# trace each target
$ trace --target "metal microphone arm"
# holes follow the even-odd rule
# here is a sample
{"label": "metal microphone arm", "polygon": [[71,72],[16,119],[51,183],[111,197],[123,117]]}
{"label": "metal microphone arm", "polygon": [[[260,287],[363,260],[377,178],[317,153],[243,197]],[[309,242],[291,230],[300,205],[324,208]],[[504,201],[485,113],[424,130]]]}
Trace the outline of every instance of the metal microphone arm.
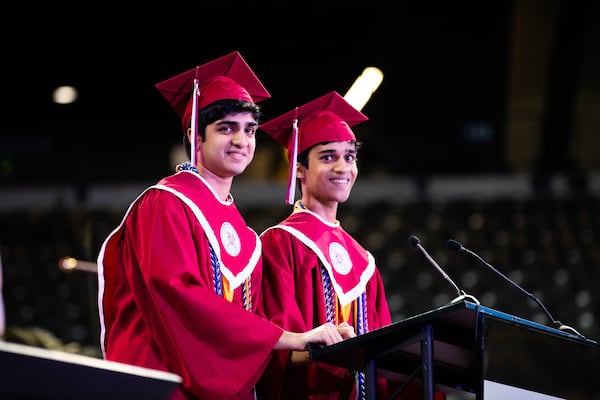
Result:
{"label": "metal microphone arm", "polygon": [[458,296],[450,302],[452,304],[467,299],[471,300],[474,304],[480,305],[479,300],[460,289],[456,284],[428,253],[420,243],[419,238],[414,235],[410,235],[409,240],[410,244],[421,252],[425,257],[438,271],[455,289],[457,292]]}
{"label": "metal microphone arm", "polygon": [[464,252],[474,257],[510,284],[522,292],[539,305],[551,322],[554,328],[563,331],[569,331],[582,338],[587,339],[583,335],[573,328],[569,326],[564,325],[559,321],[554,318],[542,302],[534,295],[513,281],[502,273],[476,253],[466,248],[459,242],[450,238],[447,242],[447,247],[458,252]]}

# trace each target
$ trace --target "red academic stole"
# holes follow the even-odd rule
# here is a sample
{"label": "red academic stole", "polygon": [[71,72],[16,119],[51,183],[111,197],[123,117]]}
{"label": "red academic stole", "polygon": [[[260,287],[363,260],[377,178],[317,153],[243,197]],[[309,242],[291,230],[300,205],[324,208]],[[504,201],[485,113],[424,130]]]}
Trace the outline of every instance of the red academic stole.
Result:
{"label": "red academic stole", "polygon": [[374,273],[375,269],[375,262],[373,256],[337,224],[328,223],[315,214],[307,210],[296,210],[286,219],[274,227],[285,230],[294,236],[315,252],[329,274],[332,284],[342,306],[346,305],[362,294],[365,290],[367,283]]}
{"label": "red academic stole", "polygon": [[255,231],[249,228],[233,202],[226,202],[220,201],[210,185],[198,174],[188,171],[183,171],[163,179],[151,188],[169,191],[181,199],[191,209],[204,230],[208,239],[218,258],[222,274],[228,280],[230,289],[235,289],[249,277],[259,261],[262,249],[260,240]]}

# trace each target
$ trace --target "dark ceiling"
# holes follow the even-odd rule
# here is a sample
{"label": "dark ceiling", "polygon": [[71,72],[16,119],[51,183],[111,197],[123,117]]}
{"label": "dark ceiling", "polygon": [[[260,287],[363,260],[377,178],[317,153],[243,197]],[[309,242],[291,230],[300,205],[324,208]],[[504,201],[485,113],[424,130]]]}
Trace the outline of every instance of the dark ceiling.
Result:
{"label": "dark ceiling", "polygon": [[[262,104],[266,120],[334,89],[343,94],[366,65],[381,67],[386,78],[363,111],[371,119],[355,129],[364,144],[360,158],[362,175],[495,172],[510,170],[504,149],[509,57],[515,2],[495,0],[487,1],[426,2],[398,2],[352,6],[339,2],[305,2],[282,6],[279,2],[247,1],[241,7],[232,2],[222,6],[183,8],[168,2],[155,9],[148,6],[125,13],[117,6],[99,5],[59,10],[55,4],[44,10],[12,10],[2,27],[3,44],[4,98],[0,145],[3,181],[8,183],[69,182],[107,182],[153,180],[169,172],[169,149],[180,142],[179,121],[153,84],[237,49],[241,53],[273,96]],[[70,83],[80,88],[80,102],[60,107],[49,102],[53,86]],[[258,152],[274,145],[266,135],[260,139]]]}

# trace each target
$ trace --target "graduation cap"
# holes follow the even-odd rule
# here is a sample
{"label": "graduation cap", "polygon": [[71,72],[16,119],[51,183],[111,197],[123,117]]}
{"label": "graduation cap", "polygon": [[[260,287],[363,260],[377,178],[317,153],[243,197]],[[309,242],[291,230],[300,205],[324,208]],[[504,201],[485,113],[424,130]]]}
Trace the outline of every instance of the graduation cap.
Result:
{"label": "graduation cap", "polygon": [[272,97],[242,57],[239,52],[235,51],[231,53],[170,78],[154,85],[182,119],[182,127],[185,132],[191,121],[192,131],[192,164],[195,165],[195,142],[197,135],[197,111],[218,100],[232,99],[256,103]]}
{"label": "graduation cap", "polygon": [[260,125],[258,127],[286,148],[290,165],[290,170],[288,178],[288,187],[286,199],[287,204],[294,204],[297,155],[310,147],[323,142],[356,141],[356,137],[350,127],[369,119],[344,99],[339,93],[332,91],[320,97]]}

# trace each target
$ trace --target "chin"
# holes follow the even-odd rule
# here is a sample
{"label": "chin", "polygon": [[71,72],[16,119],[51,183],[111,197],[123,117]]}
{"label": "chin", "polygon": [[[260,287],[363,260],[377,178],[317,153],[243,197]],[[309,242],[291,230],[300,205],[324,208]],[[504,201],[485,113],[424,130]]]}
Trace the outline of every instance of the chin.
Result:
{"label": "chin", "polygon": [[346,202],[349,198],[350,197],[350,193],[347,194],[343,196],[338,197],[336,200],[338,203],[342,203]]}

